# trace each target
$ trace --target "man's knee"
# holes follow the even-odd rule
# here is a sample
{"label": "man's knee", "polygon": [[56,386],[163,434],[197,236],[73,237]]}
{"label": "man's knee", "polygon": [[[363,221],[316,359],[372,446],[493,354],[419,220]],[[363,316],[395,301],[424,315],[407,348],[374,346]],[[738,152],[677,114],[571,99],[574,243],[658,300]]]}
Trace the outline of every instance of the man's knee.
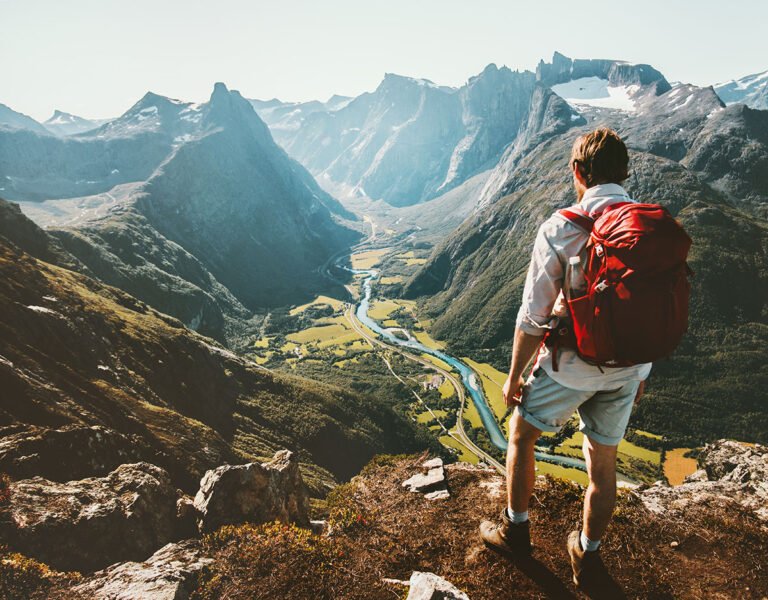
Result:
{"label": "man's knee", "polygon": [[515,446],[528,445],[533,445],[543,432],[529,423],[516,411],[513,416],[510,422],[510,443]]}
{"label": "man's knee", "polygon": [[615,487],[616,474],[617,446],[610,446],[598,443],[585,436],[584,439],[583,449],[588,469],[588,473],[590,481],[596,487],[611,486]]}

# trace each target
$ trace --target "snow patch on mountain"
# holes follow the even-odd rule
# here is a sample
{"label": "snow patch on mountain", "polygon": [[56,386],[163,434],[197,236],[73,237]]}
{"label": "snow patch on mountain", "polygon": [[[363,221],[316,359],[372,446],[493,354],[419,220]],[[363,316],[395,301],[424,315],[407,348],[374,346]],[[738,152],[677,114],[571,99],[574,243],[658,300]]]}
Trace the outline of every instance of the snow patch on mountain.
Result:
{"label": "snow patch on mountain", "polygon": [[728,105],[736,103],[743,103],[752,108],[765,110],[768,109],[768,71],[750,75],[741,78],[721,83],[713,86],[716,92],[724,102]]}
{"label": "snow patch on mountain", "polygon": [[636,106],[633,96],[640,90],[640,86],[636,85],[614,86],[610,85],[608,80],[592,76],[577,79],[552,86],[552,90],[572,106],[577,107],[585,105],[594,107],[621,110],[627,112],[636,112]]}

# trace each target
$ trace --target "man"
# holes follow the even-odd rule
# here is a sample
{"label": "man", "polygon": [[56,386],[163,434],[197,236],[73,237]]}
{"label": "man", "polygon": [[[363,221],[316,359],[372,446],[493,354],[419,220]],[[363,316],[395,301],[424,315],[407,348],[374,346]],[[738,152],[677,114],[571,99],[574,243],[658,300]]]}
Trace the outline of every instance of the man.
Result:
{"label": "man", "polygon": [[[528,509],[535,482],[534,444],[543,432],[557,432],[578,409],[584,439],[583,448],[589,480],[584,503],[582,529],[570,533],[567,543],[576,585],[587,587],[600,571],[599,547],[615,506],[617,446],[624,436],[634,402],[639,399],[651,367],[650,363],[627,367],[601,368],[581,360],[573,349],[558,348],[554,364],[552,350],[542,343],[543,335],[558,323],[556,314],[563,315],[562,298],[566,268],[570,258],[578,256],[582,265],[586,262],[587,232],[557,212],[538,229],[517,320],[509,376],[502,389],[507,406],[517,406],[510,420],[510,437],[507,456],[507,480],[508,503],[499,523],[483,522],[480,527],[482,539],[490,548],[513,557],[521,557],[531,552]],[[616,132],[600,128],[577,139],[572,150],[571,169],[580,208],[594,218],[613,203],[631,201],[620,184],[628,177],[628,151]],[[531,359],[539,353],[527,383],[523,379],[523,374]]]}

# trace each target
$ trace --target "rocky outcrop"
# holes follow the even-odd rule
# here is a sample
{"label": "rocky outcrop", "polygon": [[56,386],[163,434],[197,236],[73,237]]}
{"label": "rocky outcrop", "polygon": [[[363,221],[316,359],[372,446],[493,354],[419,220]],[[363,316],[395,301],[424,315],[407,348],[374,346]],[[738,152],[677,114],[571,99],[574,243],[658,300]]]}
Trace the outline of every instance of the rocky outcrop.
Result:
{"label": "rocky outcrop", "polygon": [[223,525],[247,522],[261,523],[276,520],[304,525],[309,525],[309,509],[308,498],[295,455],[289,451],[283,450],[276,453],[271,461],[263,463],[250,463],[242,465],[224,465],[206,473],[194,501],[195,508],[199,513],[199,527],[201,531],[211,531]]}
{"label": "rocky outcrop", "polygon": [[658,483],[641,492],[641,498],[648,509],[657,514],[683,515],[687,509],[694,505],[726,505],[734,502],[753,512],[760,519],[768,523],[768,447],[757,444],[753,446],[731,441],[721,440],[704,447],[699,457],[700,469],[688,477],[682,485],[674,487]]}
{"label": "rocky outcrop", "polygon": [[16,479],[22,479],[37,476],[54,481],[64,482],[87,477],[105,475],[120,465],[126,463],[139,462],[150,454],[147,444],[137,436],[122,434],[102,426],[82,426],[70,425],[55,429],[23,425],[0,428],[0,471]]}
{"label": "rocky outcrop", "polygon": [[406,600],[469,600],[468,596],[448,581],[434,573],[414,571],[409,580],[410,590]]}
{"label": "rocky outcrop", "polygon": [[195,588],[196,576],[205,566],[212,563],[212,559],[204,557],[198,540],[186,540],[179,543],[171,543],[164,546],[144,562],[129,562],[117,564],[96,573],[85,581],[73,588],[73,592],[95,600],[132,600],[141,599],[164,600],[185,600]]}
{"label": "rocky outcrop", "polygon": [[601,59],[571,59],[555,51],[551,64],[541,60],[536,70],[536,80],[546,85],[550,86],[585,77],[596,77],[607,80],[613,85],[619,86],[624,85],[655,86],[655,94],[660,95],[671,89],[670,85],[659,71],[647,64],[633,64],[622,61]]}
{"label": "rocky outcrop", "polygon": [[39,477],[15,482],[10,485],[11,497],[8,516],[0,525],[3,541],[16,550],[36,558],[57,569],[85,571],[99,569],[118,561],[141,560],[174,538],[177,494],[166,471],[149,463],[123,464],[105,477],[58,483]]}
{"label": "rocky outcrop", "polygon": [[406,487],[412,492],[424,493],[426,498],[430,500],[447,499],[450,495],[447,489],[445,471],[442,458],[437,457],[426,461],[421,464],[421,468],[419,473],[415,474],[401,484]]}

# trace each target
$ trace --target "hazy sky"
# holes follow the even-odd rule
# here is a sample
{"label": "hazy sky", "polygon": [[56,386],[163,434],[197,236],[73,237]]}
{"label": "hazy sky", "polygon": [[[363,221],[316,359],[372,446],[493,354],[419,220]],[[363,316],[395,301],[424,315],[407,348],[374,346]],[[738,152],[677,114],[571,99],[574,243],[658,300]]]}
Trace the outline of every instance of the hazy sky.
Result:
{"label": "hazy sky", "polygon": [[89,117],[117,117],[148,90],[173,97],[197,101],[207,99],[215,81],[223,81],[248,97],[293,100],[325,99],[334,93],[354,95],[375,89],[386,71],[427,78],[444,85],[459,85],[490,62],[516,69],[534,69],[540,57],[549,60],[554,50],[579,58],[613,58],[650,63],[671,79],[706,85],[768,69],[768,0],[640,0],[636,1],[540,0],[522,2],[509,0],[286,0],[271,2],[252,0],[183,1],[179,0],[0,0],[0,102],[43,121],[57,108]]}

